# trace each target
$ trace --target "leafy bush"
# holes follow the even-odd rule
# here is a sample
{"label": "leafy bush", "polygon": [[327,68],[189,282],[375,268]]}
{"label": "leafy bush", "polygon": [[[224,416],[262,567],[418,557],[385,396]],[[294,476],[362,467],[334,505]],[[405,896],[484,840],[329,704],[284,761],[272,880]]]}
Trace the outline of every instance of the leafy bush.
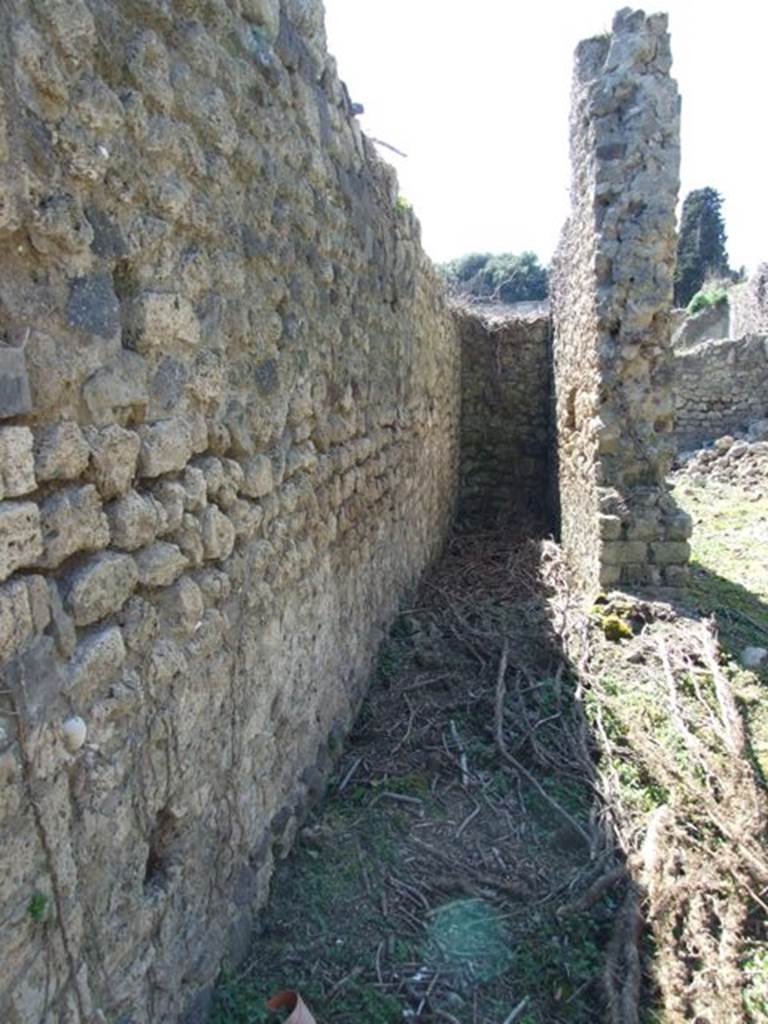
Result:
{"label": "leafy bush", "polygon": [[533,252],[527,251],[518,255],[510,253],[497,254],[483,253],[471,253],[437,267],[455,294],[510,303],[521,301],[533,301],[545,299],[548,294],[548,271],[539,262],[538,258]]}
{"label": "leafy bush", "polygon": [[728,290],[723,286],[716,286],[702,289],[695,294],[690,301],[687,307],[687,312],[692,315],[706,308],[720,305],[728,301]]}

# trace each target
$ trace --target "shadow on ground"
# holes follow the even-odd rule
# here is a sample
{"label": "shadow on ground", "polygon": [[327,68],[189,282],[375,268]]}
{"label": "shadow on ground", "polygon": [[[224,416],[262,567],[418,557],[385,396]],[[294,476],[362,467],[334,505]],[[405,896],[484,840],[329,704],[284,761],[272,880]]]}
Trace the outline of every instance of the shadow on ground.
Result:
{"label": "shadow on ground", "polygon": [[374,680],[325,799],[302,828],[296,847],[276,874],[269,908],[263,913],[249,962],[220,986],[213,1021],[228,1024],[273,1020],[263,1009],[265,995],[284,987],[299,988],[321,1024],[449,1021],[471,1024],[590,1022],[599,1018],[603,1004],[601,971],[621,893],[609,887],[585,909],[577,898],[615,862],[614,841],[594,815],[593,764],[585,723],[543,591],[539,542],[510,540],[508,530],[481,530],[475,521],[472,533],[456,532],[443,559],[406,603],[379,653]]}

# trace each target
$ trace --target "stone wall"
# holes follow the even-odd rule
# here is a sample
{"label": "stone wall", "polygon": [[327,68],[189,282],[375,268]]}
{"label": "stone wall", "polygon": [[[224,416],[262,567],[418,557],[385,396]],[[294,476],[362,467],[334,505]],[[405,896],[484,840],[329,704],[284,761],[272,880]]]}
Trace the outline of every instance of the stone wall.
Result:
{"label": "stone wall", "polygon": [[754,275],[745,284],[733,287],[728,294],[731,313],[729,333],[731,337],[738,338],[751,334],[768,335],[768,262],[760,265]]}
{"label": "stone wall", "polygon": [[679,96],[670,74],[671,59],[666,17],[625,9],[615,16],[612,34],[584,41],[577,49],[571,115],[572,211],[561,238],[552,273],[554,360],[562,541],[577,582],[587,591],[614,585],[657,584],[678,585],[686,578],[690,524],[671,502],[664,481],[672,460],[673,399],[669,326],[676,244],[675,209],[679,180]]}
{"label": "stone wall", "polygon": [[750,423],[768,416],[768,336],[750,335],[742,338],[707,341],[683,352],[676,353],[674,361],[676,415],[676,435],[680,446],[691,448],[729,433],[744,431]]}
{"label": "stone wall", "polygon": [[375,648],[401,594],[439,549],[453,510],[458,451],[459,357],[454,326],[422,251],[415,219],[397,203],[397,182],[360,132],[325,47],[321,3],[294,0],[11,0],[0,7],[0,984],[0,1019],[9,1024],[142,1024],[202,1020],[221,956],[241,952],[255,911],[265,898],[274,859],[288,848],[302,807],[322,790],[324,774],[358,704]]}
{"label": "stone wall", "polygon": [[480,309],[461,307],[454,310],[462,348],[462,389],[460,463],[460,515],[510,518],[543,528],[551,523],[550,478],[551,332],[547,314],[519,318],[504,311],[485,314]]}

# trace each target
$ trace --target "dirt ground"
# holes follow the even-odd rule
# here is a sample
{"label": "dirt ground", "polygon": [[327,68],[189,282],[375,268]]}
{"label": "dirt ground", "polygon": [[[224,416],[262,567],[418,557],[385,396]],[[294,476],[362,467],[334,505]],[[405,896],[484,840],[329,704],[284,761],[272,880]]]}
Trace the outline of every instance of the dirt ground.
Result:
{"label": "dirt ground", "polygon": [[[768,731],[762,710],[764,680],[739,670],[728,649],[768,631],[768,614],[753,579],[751,591],[717,573],[717,555],[695,565],[696,583],[687,607],[639,596],[605,595],[587,610],[570,594],[558,550],[552,542],[521,541],[502,528],[456,530],[443,559],[408,599],[382,648],[367,699],[324,799],[302,828],[298,842],[278,871],[247,962],[223,975],[211,1024],[249,1024],[280,1019],[265,1009],[265,998],[283,988],[298,989],[320,1024],[448,1021],[460,1024],[578,1024],[595,1021],[720,1024],[768,1020],[768,943],[765,928],[768,870],[764,849],[766,810],[759,754]],[[697,533],[709,553],[714,497],[690,493],[708,512]],[[717,644],[717,626],[728,636],[724,649]],[[715,604],[720,621],[708,621]]]}

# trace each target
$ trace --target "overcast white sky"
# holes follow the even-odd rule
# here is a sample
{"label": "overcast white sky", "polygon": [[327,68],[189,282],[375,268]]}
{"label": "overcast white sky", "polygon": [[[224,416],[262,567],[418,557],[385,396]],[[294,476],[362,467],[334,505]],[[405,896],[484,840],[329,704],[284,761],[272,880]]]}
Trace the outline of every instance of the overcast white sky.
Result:
{"label": "overcast white sky", "polygon": [[[329,45],[353,99],[366,107],[360,123],[368,133],[406,152],[407,160],[381,150],[398,169],[402,194],[412,202],[421,221],[425,248],[437,262],[474,251],[534,251],[548,263],[567,212],[569,170],[567,154],[569,92],[573,50],[579,40],[609,29],[618,0],[416,0],[325,0]],[[644,8],[669,12],[675,75],[683,98],[682,133],[683,160],[681,194],[709,185],[722,192],[731,265],[752,268],[768,258],[768,5],[762,0],[670,0]]]}

